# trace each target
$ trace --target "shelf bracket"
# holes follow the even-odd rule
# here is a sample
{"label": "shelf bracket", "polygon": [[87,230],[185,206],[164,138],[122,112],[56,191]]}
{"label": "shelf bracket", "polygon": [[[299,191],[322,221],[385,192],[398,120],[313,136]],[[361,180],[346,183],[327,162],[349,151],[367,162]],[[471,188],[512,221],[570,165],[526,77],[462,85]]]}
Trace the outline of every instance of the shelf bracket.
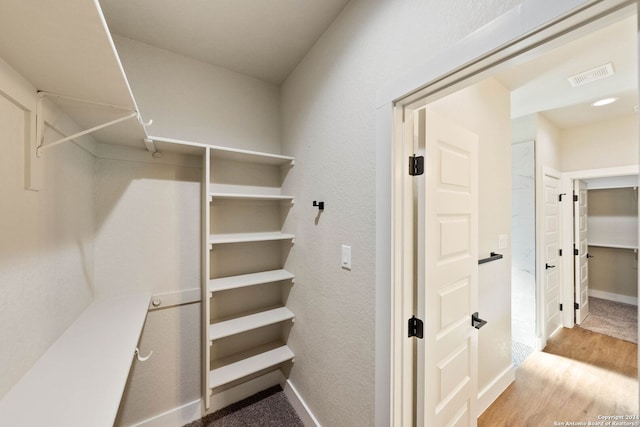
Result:
{"label": "shelf bracket", "polygon": [[[135,117],[142,126],[146,126],[152,123],[152,120],[147,123],[143,122],[140,113],[133,109],[126,107],[67,96],[45,91],[38,91],[38,96],[36,108],[36,157],[41,158],[45,150],[60,144],[99,130],[119,123]],[[44,134],[45,124],[43,114],[42,99],[45,97],[50,97],[70,100],[76,102],[98,106],[113,109],[127,111],[127,114],[118,118],[90,128],[56,140],[46,144],[44,142]],[[145,144],[147,148],[152,154],[156,158],[161,156],[151,140],[148,144],[145,139]]]}

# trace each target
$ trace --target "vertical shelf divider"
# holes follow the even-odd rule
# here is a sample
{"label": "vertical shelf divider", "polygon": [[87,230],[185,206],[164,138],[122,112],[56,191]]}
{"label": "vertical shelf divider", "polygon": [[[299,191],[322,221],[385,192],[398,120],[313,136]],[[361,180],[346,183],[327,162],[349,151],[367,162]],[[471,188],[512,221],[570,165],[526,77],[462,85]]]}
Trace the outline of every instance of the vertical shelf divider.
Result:
{"label": "vertical shelf divider", "polygon": [[211,405],[210,370],[211,346],[210,334],[208,325],[210,320],[210,311],[208,283],[211,273],[209,246],[210,226],[210,205],[209,201],[211,172],[211,149],[206,147],[203,163],[203,179],[201,201],[202,199],[202,226],[203,232],[201,237],[202,251],[202,282],[201,286],[202,292],[202,349],[203,353],[202,382],[205,410],[209,409]]}

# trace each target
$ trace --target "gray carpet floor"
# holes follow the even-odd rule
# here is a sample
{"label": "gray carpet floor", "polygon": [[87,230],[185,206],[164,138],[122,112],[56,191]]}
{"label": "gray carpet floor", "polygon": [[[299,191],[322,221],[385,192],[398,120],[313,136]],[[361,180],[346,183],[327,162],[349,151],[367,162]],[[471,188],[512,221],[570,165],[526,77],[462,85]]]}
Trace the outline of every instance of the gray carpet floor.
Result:
{"label": "gray carpet floor", "polygon": [[280,386],[274,386],[229,406],[188,424],[183,427],[305,427],[285,395]]}
{"label": "gray carpet floor", "polygon": [[636,343],[638,335],[637,323],[638,315],[637,306],[612,301],[591,297],[589,297],[589,311],[590,313],[580,326],[585,329],[616,338]]}

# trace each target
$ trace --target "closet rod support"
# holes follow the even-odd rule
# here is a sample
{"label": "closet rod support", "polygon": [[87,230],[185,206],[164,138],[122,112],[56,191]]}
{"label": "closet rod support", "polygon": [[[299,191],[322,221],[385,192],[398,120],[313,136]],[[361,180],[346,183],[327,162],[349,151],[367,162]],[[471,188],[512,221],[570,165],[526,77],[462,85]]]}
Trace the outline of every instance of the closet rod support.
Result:
{"label": "closet rod support", "polygon": [[[79,137],[96,131],[104,128],[124,121],[134,117],[138,117],[138,112],[132,112],[124,116],[119,118],[93,127],[88,129],[63,138],[57,140],[47,144],[41,141],[36,150],[36,156],[41,157],[44,150],[48,149],[60,144]],[[40,135],[44,134],[41,131]]]}
{"label": "closet rod support", "polygon": [[153,158],[161,158],[163,154],[159,152],[156,147],[153,140],[145,137],[144,142],[147,149],[152,155]]}

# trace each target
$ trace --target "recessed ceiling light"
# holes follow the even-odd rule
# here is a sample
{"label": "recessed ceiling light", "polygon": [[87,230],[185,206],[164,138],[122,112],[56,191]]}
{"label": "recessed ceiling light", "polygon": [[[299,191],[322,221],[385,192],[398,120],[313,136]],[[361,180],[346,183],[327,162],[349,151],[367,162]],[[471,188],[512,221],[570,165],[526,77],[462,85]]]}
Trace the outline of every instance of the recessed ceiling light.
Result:
{"label": "recessed ceiling light", "polygon": [[602,99],[592,103],[591,105],[595,107],[597,107],[607,105],[615,102],[619,99],[615,97],[612,97],[608,98]]}

